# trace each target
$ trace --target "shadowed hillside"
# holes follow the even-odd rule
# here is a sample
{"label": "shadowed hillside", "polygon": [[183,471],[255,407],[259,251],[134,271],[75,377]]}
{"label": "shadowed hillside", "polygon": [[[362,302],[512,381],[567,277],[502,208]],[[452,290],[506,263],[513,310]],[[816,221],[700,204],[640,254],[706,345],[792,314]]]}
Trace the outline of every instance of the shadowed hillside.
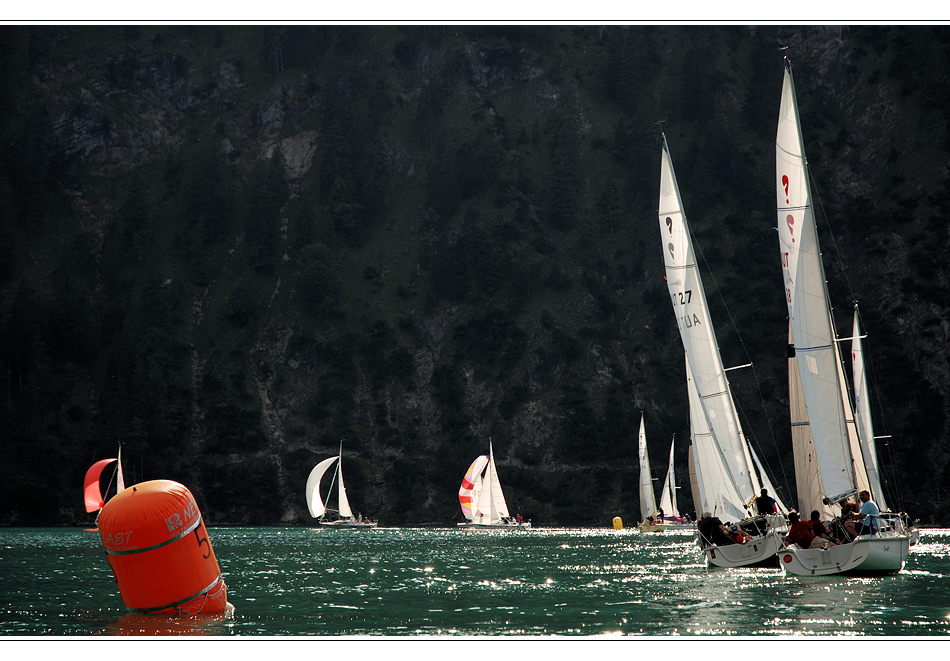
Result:
{"label": "shadowed hillside", "polygon": [[211,523],[309,523],[303,488],[312,465],[343,447],[351,503],[385,525],[450,523],[460,517],[456,494],[464,470],[492,442],[509,505],[539,525],[606,525],[614,515],[638,519],[636,432],[643,413],[655,475],[662,475],[674,433],[681,509],[692,511],[686,464],[689,433],[683,353],[665,284],[656,213],[662,121],[676,167],[726,365],[755,364],[729,374],[747,433],[788,501],[794,501],[786,369],[786,315],[775,231],[774,140],[785,50],[793,61],[830,288],[843,334],[849,333],[852,300],[859,299],[868,343],[879,451],[894,499],[926,523],[950,524],[948,210],[950,32],[946,27],[384,26],[72,26],[0,26],[0,448],[0,522],[20,526],[87,522],[80,488],[86,467],[122,447],[127,483],[166,477],[189,485]]}

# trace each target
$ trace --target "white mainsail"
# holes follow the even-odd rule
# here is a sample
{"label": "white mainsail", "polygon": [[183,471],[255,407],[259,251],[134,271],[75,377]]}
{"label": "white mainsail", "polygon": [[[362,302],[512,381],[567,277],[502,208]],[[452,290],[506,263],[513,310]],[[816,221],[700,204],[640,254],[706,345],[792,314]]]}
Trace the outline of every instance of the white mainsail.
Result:
{"label": "white mainsail", "polygon": [[883,512],[888,509],[884,497],[876,451],[876,445],[870,411],[870,401],[863,354],[857,304],[855,304],[851,350],[852,354],[853,382],[855,405],[855,417],[870,491],[875,502]]}
{"label": "white mainsail", "polygon": [[719,453],[743,502],[748,504],[759,494],[760,484],[737,413],[721,358],[688,226],[666,139],[664,134],[661,157],[660,194],[658,216],[663,241],[667,283],[688,363],[707,423]]}
{"label": "white mainsail", "polygon": [[117,464],[117,494],[125,490],[125,486],[124,475],[122,465],[121,446],[121,442],[118,449]]}
{"label": "white mainsail", "polygon": [[639,487],[640,497],[641,522],[649,521],[653,517],[657,510],[654,492],[652,482],[652,477],[647,447],[644,420],[642,413],[639,431],[638,453],[639,457],[640,479]]}
{"label": "white mainsail", "polygon": [[842,395],[833,322],[829,305],[810,191],[794,85],[789,64],[785,70],[776,142],[776,167],[777,223],[788,313],[807,416],[825,495],[832,503],[855,493],[856,487],[847,422]]}
{"label": "white mainsail", "polygon": [[797,492],[797,510],[802,513],[809,513],[816,510],[822,515],[822,520],[828,520],[836,516],[831,507],[822,502],[823,491],[820,470],[815,452],[806,410],[797,361],[794,354],[794,347],[789,326],[789,348],[788,371],[791,432]]}
{"label": "white mainsail", "polygon": [[486,471],[482,480],[481,489],[479,493],[476,508],[476,522],[495,525],[508,518],[509,513],[495,465],[492,445],[490,440],[490,453]]}
{"label": "white mainsail", "polygon": [[337,466],[338,498],[338,509],[340,518],[349,518],[354,515],[349,504],[344,484],[342,469],[342,444],[341,446],[338,465]]}
{"label": "white mainsail", "polygon": [[675,438],[671,445],[669,463],[667,474],[665,478],[659,504],[659,508],[664,512],[664,518],[673,517],[678,519],[680,516],[677,503],[675,478],[674,469],[674,458]]}

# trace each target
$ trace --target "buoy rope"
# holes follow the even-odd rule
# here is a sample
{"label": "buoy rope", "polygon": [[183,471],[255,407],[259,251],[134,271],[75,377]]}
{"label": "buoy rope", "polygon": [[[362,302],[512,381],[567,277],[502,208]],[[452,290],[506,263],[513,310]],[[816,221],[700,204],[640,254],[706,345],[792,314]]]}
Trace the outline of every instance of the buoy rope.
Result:
{"label": "buoy rope", "polygon": [[136,611],[146,613],[166,610],[172,608],[178,609],[179,606],[186,604],[200,597],[205,596],[220,582],[222,582],[222,575],[219,573],[217,577],[207,587],[192,595],[163,606],[135,609]]}

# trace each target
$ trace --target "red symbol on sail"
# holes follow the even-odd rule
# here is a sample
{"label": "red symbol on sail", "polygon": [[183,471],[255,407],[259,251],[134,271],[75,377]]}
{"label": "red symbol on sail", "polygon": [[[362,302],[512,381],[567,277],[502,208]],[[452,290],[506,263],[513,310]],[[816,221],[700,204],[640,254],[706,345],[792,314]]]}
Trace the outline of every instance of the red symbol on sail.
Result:
{"label": "red symbol on sail", "polygon": [[789,179],[787,175],[783,175],[782,180],[782,182],[784,186],[786,197],[786,202],[788,205],[789,201],[788,197],[789,183]]}
{"label": "red symbol on sail", "polygon": [[792,235],[792,240],[793,244],[795,242],[793,225],[795,221],[793,215],[789,214],[786,219],[788,228],[791,235]]}

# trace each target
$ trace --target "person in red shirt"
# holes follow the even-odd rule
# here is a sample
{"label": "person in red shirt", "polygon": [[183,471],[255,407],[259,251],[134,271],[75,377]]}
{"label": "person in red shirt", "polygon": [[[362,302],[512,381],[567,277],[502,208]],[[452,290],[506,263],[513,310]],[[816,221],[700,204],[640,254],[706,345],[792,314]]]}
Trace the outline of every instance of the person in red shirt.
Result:
{"label": "person in red shirt", "polygon": [[808,549],[815,538],[814,532],[812,530],[811,526],[804,522],[800,521],[798,513],[792,510],[788,515],[788,519],[791,525],[786,536],[786,545],[796,544],[803,549]]}

